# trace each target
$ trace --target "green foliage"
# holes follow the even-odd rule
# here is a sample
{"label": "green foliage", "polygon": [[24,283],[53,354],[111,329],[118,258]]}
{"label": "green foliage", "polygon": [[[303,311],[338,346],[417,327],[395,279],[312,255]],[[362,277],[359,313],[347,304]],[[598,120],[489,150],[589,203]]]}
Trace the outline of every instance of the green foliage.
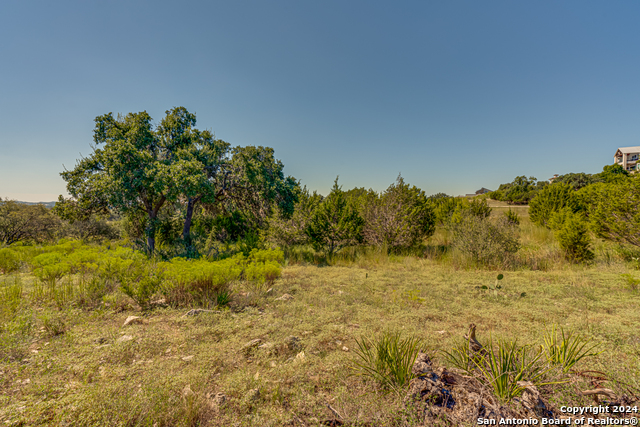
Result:
{"label": "green foliage", "polygon": [[408,248],[420,243],[435,232],[435,215],[423,191],[414,186],[410,186],[403,181],[402,177],[398,177],[396,183],[391,185],[382,195],[373,194],[364,196],[364,213],[365,223],[363,231],[364,237],[367,243],[377,246],[385,246],[391,249]]}
{"label": "green foliage", "polygon": [[617,164],[607,165],[603,167],[603,171],[599,174],[597,174],[597,178],[602,181],[606,183],[621,183],[625,181],[630,176],[629,172],[624,169],[621,165]]}
{"label": "green foliage", "polygon": [[626,285],[631,291],[635,292],[639,289],[640,283],[640,279],[636,278],[634,275],[627,273],[621,275]]}
{"label": "green foliage", "polygon": [[306,232],[309,237],[312,244],[316,250],[321,250],[325,251],[330,255],[344,247],[357,244],[363,241],[362,229],[363,231],[364,221],[358,213],[354,203],[348,201],[344,193],[338,185],[337,177],[330,193],[319,205],[315,210],[311,219],[307,225]]}
{"label": "green foliage", "polygon": [[621,182],[600,187],[597,193],[595,202],[589,216],[592,228],[598,236],[610,240],[623,243],[628,243],[635,246],[640,246],[640,178],[632,177]]}
{"label": "green foliage", "polygon": [[588,225],[583,215],[577,213],[573,213],[568,206],[552,214],[549,223],[549,227],[555,231],[555,235],[566,258],[573,262],[587,262],[593,260],[595,255],[591,249],[591,239],[588,228]]}
{"label": "green foliage", "polygon": [[463,207],[469,210],[470,214],[476,217],[481,218],[488,218],[492,212],[492,208],[488,206],[487,198],[476,198],[466,203],[463,202]]}
{"label": "green foliage", "polygon": [[518,226],[520,223],[520,218],[516,211],[512,211],[510,208],[508,211],[504,212],[505,217],[508,223]]}
{"label": "green foliage", "polygon": [[313,216],[316,209],[323,199],[317,192],[310,193],[305,186],[300,193],[298,201],[294,206],[294,210],[289,218],[277,210],[267,221],[267,226],[263,233],[264,237],[267,242],[281,247],[304,244],[308,243],[310,237],[305,233],[310,220]]}
{"label": "green foliage", "polygon": [[573,190],[568,184],[558,183],[555,182],[537,193],[536,197],[531,200],[529,206],[529,213],[531,221],[538,225],[550,228],[549,221],[552,215],[567,206],[573,212],[577,212],[579,209],[578,201]]}
{"label": "green foliage", "polygon": [[[538,183],[535,177],[518,176],[508,186],[504,191],[503,200],[504,200],[512,204],[527,204],[534,196],[537,190],[543,188],[546,184],[546,182],[540,182]],[[500,191],[502,188],[502,184],[501,186]]]}
{"label": "green foliage", "polygon": [[527,380],[537,386],[544,384],[542,380],[549,369],[539,364],[541,353],[532,353],[528,346],[519,346],[516,341],[508,342],[499,340],[496,345],[492,342],[486,347],[487,351],[475,364],[484,379],[493,389],[496,396],[505,403],[520,395],[524,389],[518,382]]}
{"label": "green foliage", "polygon": [[35,276],[45,283],[53,288],[60,279],[70,272],[70,267],[69,263],[63,261],[64,255],[56,252],[50,252],[39,255],[32,260],[32,264],[34,268],[33,272]]}
{"label": "green foliage", "polygon": [[281,264],[285,258],[281,250],[261,250],[253,249],[247,258],[239,254],[221,261],[211,262],[203,259],[199,260],[189,260],[181,258],[175,258],[168,262],[160,263],[158,267],[162,272],[163,282],[160,290],[166,298],[167,303],[173,306],[190,305],[197,305],[203,307],[209,307],[213,305],[227,305],[232,297],[230,286],[233,282],[243,280],[260,284],[273,281],[281,275]]}
{"label": "green foliage", "polygon": [[40,243],[52,240],[60,226],[60,222],[45,206],[40,204],[34,205],[23,204],[18,202],[0,198],[0,244],[12,245],[18,242],[35,242]]}
{"label": "green foliage", "polygon": [[602,178],[599,174],[594,175],[583,173],[571,173],[567,174],[561,175],[554,180],[553,179],[553,184],[565,184],[569,186],[574,190],[580,190],[580,189],[598,182],[602,182]]}
{"label": "green foliage", "polygon": [[492,210],[489,206],[486,198],[469,200],[465,198],[442,195],[436,198],[428,198],[429,202],[433,208],[436,220],[441,225],[449,226],[452,224],[459,223],[466,214],[471,215],[480,219],[487,218],[490,214]]}
{"label": "green foliage", "polygon": [[131,298],[144,310],[149,309],[151,299],[159,289],[162,281],[162,276],[154,266],[141,262],[136,263],[131,263],[128,270],[120,277],[120,288],[124,294]]}
{"label": "green foliage", "polygon": [[603,352],[593,352],[597,345],[591,345],[591,340],[578,333],[572,331],[565,333],[564,329],[560,328],[560,335],[555,325],[549,330],[545,329],[544,342],[542,348],[545,356],[549,364],[561,367],[564,372],[568,372],[572,368],[580,361],[586,358],[598,355]]}
{"label": "green foliage", "polygon": [[501,217],[496,222],[489,219],[482,219],[468,213],[462,215],[457,223],[452,224],[451,229],[453,236],[452,246],[471,258],[472,262],[477,265],[490,266],[504,266],[508,264],[512,255],[516,253],[520,247],[516,227]]}
{"label": "green foliage", "polygon": [[16,271],[20,268],[20,261],[19,257],[16,252],[8,248],[0,248],[0,270],[3,274],[7,274]]}
{"label": "green foliage", "polygon": [[519,346],[516,341],[495,341],[491,340],[482,353],[474,353],[467,342],[461,343],[453,347],[451,352],[444,351],[445,356],[451,364],[469,373],[476,373],[476,377],[481,381],[492,388],[495,394],[502,402],[507,403],[521,394],[524,389],[518,382],[527,380],[537,386],[545,385],[545,376],[550,370],[548,366],[544,366],[540,361],[542,352],[534,352],[530,346]]}
{"label": "green foliage", "polygon": [[424,344],[421,340],[415,337],[402,338],[399,333],[384,332],[377,340],[368,339],[364,336],[356,340],[357,349],[353,349],[358,359],[353,361],[352,369],[356,370],[355,374],[375,381],[381,389],[402,393],[413,377],[412,368],[418,353],[423,350]]}
{"label": "green foliage", "polygon": [[44,314],[41,318],[44,329],[48,336],[53,337],[60,335],[65,333],[67,327],[65,323],[60,316],[57,316],[48,314]]}
{"label": "green foliage", "polygon": [[20,307],[23,297],[23,289],[22,284],[16,276],[12,284],[7,285],[6,281],[1,288],[0,286],[0,325],[3,319],[10,318],[14,316]]}

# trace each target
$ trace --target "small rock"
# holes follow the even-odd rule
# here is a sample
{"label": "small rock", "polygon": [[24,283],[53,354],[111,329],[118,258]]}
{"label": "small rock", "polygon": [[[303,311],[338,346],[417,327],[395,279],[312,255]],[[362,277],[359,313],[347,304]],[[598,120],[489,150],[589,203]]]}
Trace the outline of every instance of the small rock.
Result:
{"label": "small rock", "polygon": [[182,357],[181,360],[186,361],[191,361],[194,357],[193,355],[189,355],[189,356]]}
{"label": "small rock", "polygon": [[446,333],[446,330],[442,330],[441,331],[437,331],[435,332],[442,335]]}
{"label": "small rock", "polygon": [[275,300],[280,301],[285,301],[293,299],[293,298],[294,297],[289,294],[285,293],[280,297],[275,299]]}
{"label": "small rock", "polygon": [[262,343],[262,339],[254,339],[242,346],[241,351],[246,355],[248,355],[253,349],[257,347]]}
{"label": "small rock", "polygon": [[291,351],[297,352],[301,350],[302,348],[301,340],[299,337],[295,336],[290,336],[285,340],[288,349]]}
{"label": "small rock", "polygon": [[295,357],[294,361],[299,362],[304,362],[304,361],[306,358],[304,351],[303,351],[299,353],[295,356]]}
{"label": "small rock", "polygon": [[269,288],[266,292],[266,294],[271,294],[273,290],[273,288]]}
{"label": "small rock", "polygon": [[143,324],[144,322],[142,318],[138,316],[128,316],[123,325],[124,326],[126,326],[136,324]]}
{"label": "small rock", "polygon": [[342,349],[342,351],[348,352],[349,350],[349,348],[345,346],[343,346]]}
{"label": "small rock", "polygon": [[271,361],[270,364],[271,367],[273,368],[277,367],[277,363],[275,361]]}
{"label": "small rock", "polygon": [[129,335],[123,335],[117,339],[116,342],[124,342],[133,340],[133,337]]}

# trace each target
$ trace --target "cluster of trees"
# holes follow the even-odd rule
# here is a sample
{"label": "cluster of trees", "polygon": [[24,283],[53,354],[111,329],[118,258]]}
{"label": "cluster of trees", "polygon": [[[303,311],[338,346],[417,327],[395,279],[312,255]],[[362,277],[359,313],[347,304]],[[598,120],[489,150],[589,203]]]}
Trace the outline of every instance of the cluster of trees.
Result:
{"label": "cluster of trees", "polygon": [[408,184],[399,176],[396,182],[380,193],[362,188],[356,188],[345,192],[338,184],[337,178],[331,191],[325,198],[315,193],[311,194],[306,188],[302,191],[291,216],[275,215],[271,218],[265,231],[266,241],[282,246],[297,244],[311,244],[316,249],[332,254],[343,247],[360,244],[384,247],[394,250],[416,246],[434,233],[436,220],[433,205],[422,190]]}
{"label": "cluster of trees", "polygon": [[[71,198],[60,197],[52,212],[39,205],[27,205],[0,199],[0,243],[7,246],[23,239],[38,242],[58,237],[88,238],[125,236],[138,241],[151,254],[160,247],[171,255],[192,257],[230,243],[238,243],[248,252],[262,241],[275,246],[309,245],[330,255],[347,246],[363,244],[397,250],[420,246],[440,225],[452,231],[454,245],[480,263],[488,263],[486,258],[516,252],[519,246],[515,230],[519,219],[512,211],[497,221],[487,221],[491,211],[485,199],[454,198],[441,193],[427,197],[423,191],[407,183],[400,177],[383,192],[356,188],[344,192],[336,180],[330,193],[325,197],[301,187],[293,177],[284,175],[282,163],[274,157],[273,149],[259,146],[235,147],[215,137],[210,131],[196,129],[196,116],[182,107],[170,109],[156,127],[146,111],[114,117],[111,113],[95,118],[93,153],[77,161],[75,168],[61,172]],[[573,173],[560,176],[552,184],[521,175],[488,196],[514,204],[530,204],[530,219],[537,224],[554,230],[562,248],[571,260],[587,261],[593,258],[590,237],[592,232],[603,238],[640,247],[640,177],[632,176],[618,165],[611,165],[598,174]]]}
{"label": "cluster of trees", "polygon": [[604,166],[603,172],[592,175],[582,173],[563,175],[542,190],[531,200],[529,212],[531,221],[537,224],[554,230],[560,245],[569,259],[577,261],[588,261],[594,257],[591,247],[591,230],[598,237],[617,242],[640,246],[640,177],[631,175],[618,165]]}
{"label": "cluster of trees", "polygon": [[266,147],[232,147],[226,142],[215,138],[211,131],[195,129],[196,117],[182,106],[166,111],[166,115],[155,128],[150,117],[145,111],[114,117],[111,113],[95,118],[94,140],[95,146],[91,155],[80,160],[73,169],[64,171],[62,175],[71,198],[60,197],[54,209],[60,217],[71,222],[88,219],[93,215],[118,215],[126,220],[125,230],[132,236],[144,236],[148,253],[154,252],[158,235],[165,243],[173,245],[179,243],[187,254],[194,251],[193,228],[210,232],[216,226],[232,233],[251,226],[260,226],[276,209],[284,215],[291,215],[300,190],[297,182],[291,177],[284,177],[282,163],[275,159],[273,149]]}
{"label": "cluster of trees", "polygon": [[[497,190],[488,194],[488,197],[495,200],[504,201],[510,204],[519,205],[528,204],[538,193],[550,184],[546,181],[539,181],[534,177],[518,176],[510,183],[501,184]],[[579,190],[584,187],[598,183],[612,183],[619,182],[630,174],[619,165],[608,165],[603,168],[603,171],[597,174],[575,173],[571,173],[559,176],[552,181],[556,184],[567,184],[574,190]]]}

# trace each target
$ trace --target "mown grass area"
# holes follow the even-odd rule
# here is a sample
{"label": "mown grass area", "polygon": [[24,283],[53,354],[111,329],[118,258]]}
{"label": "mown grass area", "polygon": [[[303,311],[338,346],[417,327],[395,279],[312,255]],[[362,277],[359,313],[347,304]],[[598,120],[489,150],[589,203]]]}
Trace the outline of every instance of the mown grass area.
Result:
{"label": "mown grass area", "polygon": [[[555,325],[581,334],[604,352],[581,361],[577,369],[603,371],[610,378],[604,385],[617,390],[625,386],[640,389],[640,293],[629,288],[620,274],[634,272],[609,244],[598,242],[596,262],[589,265],[573,265],[560,259],[551,234],[524,221],[521,226],[523,249],[539,259],[550,259],[546,264],[525,263],[514,271],[475,270],[460,261],[455,253],[433,249],[446,246],[448,237],[442,230],[432,237],[420,256],[394,256],[372,251],[339,256],[328,265],[288,262],[279,278],[265,283],[236,280],[231,285],[233,297],[229,306],[186,317],[189,307],[158,307],[142,312],[133,301],[116,289],[107,296],[108,305],[80,308],[71,297],[66,305],[31,297],[39,281],[24,269],[18,272],[0,276],[0,294],[4,319],[0,339],[0,422],[5,425],[238,426],[311,426],[336,418],[331,406],[347,425],[404,426],[420,425],[415,414],[405,407],[402,393],[383,392],[376,384],[354,375],[356,340],[377,338],[387,331],[421,339],[437,363],[447,363],[442,352],[459,344],[470,323],[476,324],[479,342],[517,339],[520,344],[542,345],[545,331]],[[549,397],[557,404],[589,405],[594,402],[577,391],[591,387],[586,378],[574,376],[571,382],[557,387]],[[481,287],[495,284],[497,273],[504,273],[498,293]],[[140,316],[143,323],[122,326],[130,315]],[[64,287],[64,277],[56,286]]]}

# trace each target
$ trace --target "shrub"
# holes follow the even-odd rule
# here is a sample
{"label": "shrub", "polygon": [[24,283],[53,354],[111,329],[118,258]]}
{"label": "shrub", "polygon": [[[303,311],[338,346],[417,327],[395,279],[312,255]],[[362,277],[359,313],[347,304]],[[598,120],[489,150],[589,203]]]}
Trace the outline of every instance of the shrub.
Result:
{"label": "shrub", "polygon": [[356,374],[373,380],[384,390],[402,392],[413,376],[412,368],[417,355],[424,347],[424,343],[419,339],[415,337],[402,338],[400,334],[386,332],[376,340],[372,340],[365,337],[356,340],[357,349],[353,350],[357,357],[353,364],[352,369],[356,370]]}
{"label": "shrub", "polygon": [[366,241],[370,244],[377,246],[385,246],[392,249],[399,248],[408,248],[414,246],[433,234],[435,230],[435,217],[432,208],[422,190],[404,183],[402,178],[398,177],[396,183],[392,185],[381,195],[374,195],[368,198],[364,211],[365,223],[363,232]]}
{"label": "shrub", "polygon": [[232,293],[230,287],[232,283],[243,279],[256,283],[263,283],[272,281],[281,275],[280,263],[283,263],[284,256],[281,250],[258,250],[254,249],[246,259],[241,253],[224,260],[212,262],[203,259],[199,260],[188,260],[181,258],[175,258],[168,262],[164,262],[159,265],[164,281],[160,290],[166,298],[168,304],[175,306],[196,304],[205,307],[212,305],[225,305],[230,301]]}
{"label": "shrub", "polygon": [[597,190],[594,195],[597,202],[592,204],[592,211],[588,213],[591,224],[598,237],[622,243],[628,243],[635,246],[640,246],[640,178],[636,177],[628,178],[617,184],[601,184],[597,186]]}
{"label": "shrub", "polygon": [[587,224],[582,215],[573,213],[568,207],[553,214],[549,222],[550,227],[555,230],[555,234],[560,246],[564,253],[566,258],[573,262],[586,262],[592,260],[595,256],[593,252],[590,248],[591,244],[591,240],[588,229]]}
{"label": "shrub", "polygon": [[128,270],[120,279],[120,288],[125,294],[131,298],[144,310],[150,308],[149,304],[152,296],[158,291],[162,280],[160,273],[154,266],[143,263],[133,263]]}
{"label": "shrub", "polygon": [[0,251],[0,270],[3,274],[7,274],[14,271],[18,270],[20,266],[20,261],[18,255],[12,250],[8,248],[2,248]]}
{"label": "shrub", "polygon": [[626,274],[622,274],[621,276],[623,279],[627,287],[632,291],[637,291],[639,287],[640,283],[640,279],[636,278],[634,275],[628,273]]}
{"label": "shrub", "polygon": [[539,191],[535,198],[529,203],[529,213],[531,221],[538,225],[550,228],[548,222],[553,214],[566,207],[570,208],[572,212],[578,211],[578,202],[573,189],[567,184],[559,184],[555,183]]}
{"label": "shrub", "polygon": [[519,225],[520,223],[520,218],[516,211],[512,211],[510,208],[508,211],[504,212],[505,217],[507,222],[513,225]]}
{"label": "shrub", "polygon": [[364,221],[357,212],[355,204],[347,199],[344,193],[338,185],[338,180],[337,178],[329,195],[323,200],[315,211],[306,228],[306,232],[315,250],[324,250],[330,255],[344,247],[360,243],[363,239],[362,230],[364,225]]}
{"label": "shrub", "polygon": [[495,221],[479,218],[469,214],[464,214],[458,223],[452,225],[453,238],[452,246],[471,258],[473,264],[489,266],[505,266],[510,260],[512,255],[516,253],[520,246],[517,234],[517,228],[502,218]]}
{"label": "shrub", "polygon": [[298,201],[294,206],[294,213],[288,218],[278,210],[267,220],[267,227],[264,233],[265,240],[270,243],[280,246],[289,246],[303,244],[309,242],[309,237],[306,232],[309,221],[323,198],[314,191],[312,195],[305,187],[302,191]]}

